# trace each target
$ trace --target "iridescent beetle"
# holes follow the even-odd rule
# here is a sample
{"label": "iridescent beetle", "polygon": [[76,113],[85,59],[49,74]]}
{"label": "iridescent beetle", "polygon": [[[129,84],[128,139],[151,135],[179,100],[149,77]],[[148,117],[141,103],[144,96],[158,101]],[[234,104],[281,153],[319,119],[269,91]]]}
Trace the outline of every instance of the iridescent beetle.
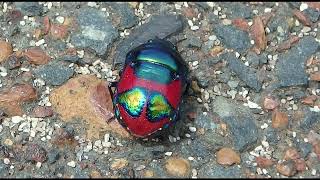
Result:
{"label": "iridescent beetle", "polygon": [[[133,135],[139,137],[146,137],[162,129],[173,125],[179,118],[179,110],[182,100],[183,95],[187,91],[189,84],[188,76],[189,70],[187,65],[179,54],[176,48],[171,42],[157,38],[155,38],[133,49],[127,54],[124,66],[120,73],[120,80],[109,84],[109,91],[113,98],[114,111],[119,123],[123,126]],[[111,90],[114,86],[114,91]]]}

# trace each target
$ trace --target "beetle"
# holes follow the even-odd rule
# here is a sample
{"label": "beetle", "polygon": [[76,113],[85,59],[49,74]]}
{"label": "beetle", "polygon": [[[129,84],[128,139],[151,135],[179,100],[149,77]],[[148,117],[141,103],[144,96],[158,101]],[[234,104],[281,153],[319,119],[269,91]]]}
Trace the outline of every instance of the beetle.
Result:
{"label": "beetle", "polygon": [[158,131],[173,125],[179,118],[180,107],[182,102],[183,97],[186,93],[189,86],[189,70],[188,66],[179,53],[176,47],[169,41],[162,39],[156,37],[133,49],[127,53],[125,62],[123,67],[119,72],[120,78],[118,82],[113,82],[109,84],[109,89],[113,102],[114,113],[119,123],[129,131],[133,135],[137,137],[144,138]]}

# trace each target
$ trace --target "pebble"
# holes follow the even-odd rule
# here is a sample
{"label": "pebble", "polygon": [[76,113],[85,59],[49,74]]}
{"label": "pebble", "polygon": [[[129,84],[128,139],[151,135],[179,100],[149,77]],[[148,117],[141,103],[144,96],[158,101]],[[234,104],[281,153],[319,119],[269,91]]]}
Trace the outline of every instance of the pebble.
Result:
{"label": "pebble", "polygon": [[166,156],[170,156],[174,153],[170,152],[166,152],[165,154]]}
{"label": "pebble", "polygon": [[196,127],[189,127],[189,130],[192,132],[196,132],[197,131]]}
{"label": "pebble", "polygon": [[76,162],[75,161],[71,161],[67,163],[67,165],[74,168],[75,166],[76,168]]}
{"label": "pebble", "polygon": [[170,159],[166,160],[165,167],[168,173],[172,175],[180,177],[184,177],[188,176],[191,170],[190,169],[191,166],[190,165],[189,161],[186,160],[181,158],[168,158]]}
{"label": "pebble", "polygon": [[65,20],[65,18],[61,16],[57,16],[59,17],[56,17],[57,22],[60,22],[58,23],[63,24]]}
{"label": "pebble", "polygon": [[219,150],[216,155],[217,159],[217,162],[222,165],[229,165],[229,166],[233,164],[240,164],[240,155],[233,150],[234,149],[228,148],[223,148]]}
{"label": "pebble", "polygon": [[20,116],[13,116],[11,119],[12,122],[16,124],[17,124],[24,120],[24,118]]}
{"label": "pebble", "polygon": [[308,9],[308,4],[306,3],[301,3],[300,8],[300,10],[301,12],[307,9]]}
{"label": "pebble", "polygon": [[9,158],[4,158],[3,160],[4,164],[10,164],[10,162]]}

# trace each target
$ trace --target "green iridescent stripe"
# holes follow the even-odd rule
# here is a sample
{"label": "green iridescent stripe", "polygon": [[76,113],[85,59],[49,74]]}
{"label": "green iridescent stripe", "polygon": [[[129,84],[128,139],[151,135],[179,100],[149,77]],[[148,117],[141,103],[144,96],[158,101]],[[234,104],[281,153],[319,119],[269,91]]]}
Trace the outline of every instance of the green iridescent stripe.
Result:
{"label": "green iridescent stripe", "polygon": [[177,71],[177,65],[175,61],[170,55],[170,54],[165,53],[160,50],[156,49],[145,49],[147,50],[142,50],[137,57],[137,60],[140,61],[145,61],[152,62],[165,65],[172,69],[172,70]]}
{"label": "green iridescent stripe", "polygon": [[172,109],[170,105],[167,101],[161,94],[155,93],[150,96],[150,99],[148,103],[147,114],[150,121],[156,121],[170,116]]}
{"label": "green iridescent stripe", "polygon": [[136,117],[140,115],[142,111],[144,105],[146,101],[146,92],[144,89],[140,88],[134,88],[130,90],[119,95],[118,97],[118,101],[125,109],[130,115]]}
{"label": "green iridescent stripe", "polygon": [[167,69],[158,65],[146,62],[144,62],[142,63],[136,67],[135,72],[136,76],[140,78],[149,80],[165,84],[169,83],[171,81],[171,77],[170,70]]}

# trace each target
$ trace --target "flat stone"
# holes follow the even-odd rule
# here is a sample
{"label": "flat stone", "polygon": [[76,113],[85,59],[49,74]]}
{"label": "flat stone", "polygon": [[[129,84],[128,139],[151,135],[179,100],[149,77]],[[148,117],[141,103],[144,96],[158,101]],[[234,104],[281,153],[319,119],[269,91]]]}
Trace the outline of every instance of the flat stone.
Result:
{"label": "flat stone", "polygon": [[215,24],[213,28],[213,30],[214,32],[221,41],[226,47],[231,48],[239,52],[244,52],[251,47],[251,45],[249,35],[248,33],[237,28],[231,25],[224,26],[224,25],[219,24]]}
{"label": "flat stone", "polygon": [[303,119],[300,123],[300,128],[301,128],[306,131],[310,130],[313,127],[320,122],[320,114],[319,112],[315,112],[308,110],[306,110],[305,113],[305,115]]}
{"label": "flat stone", "polygon": [[237,166],[223,167],[225,166],[220,165],[215,162],[210,162],[200,168],[198,172],[198,178],[232,178],[236,177],[240,178],[244,176],[243,175],[241,172],[241,169]]}
{"label": "flat stone", "polygon": [[309,19],[314,23],[316,23],[319,19],[320,15],[320,11],[319,10],[311,9],[313,8],[308,8],[304,10],[303,13],[307,16],[308,16]]}
{"label": "flat stone", "polygon": [[20,10],[24,15],[31,16],[38,16],[42,15],[43,11],[43,6],[41,5],[37,2],[15,2],[16,9]]}
{"label": "flat stone", "polygon": [[258,139],[258,129],[254,121],[253,116],[250,111],[250,109],[242,105],[223,97],[219,96],[214,100],[212,108],[214,112],[218,114],[222,121],[226,123],[228,128],[231,132],[234,146],[235,150],[237,150],[241,152],[254,145]]}
{"label": "flat stone", "polygon": [[74,72],[73,70],[67,67],[61,63],[54,62],[43,66],[41,66],[35,70],[35,76],[42,79],[47,83],[51,85],[60,85],[67,81],[73,74]]}
{"label": "flat stone", "polygon": [[187,177],[189,174],[191,170],[190,169],[190,165],[189,161],[186,160],[181,158],[169,158],[166,162],[165,167],[167,171],[170,175],[181,177]]}
{"label": "flat stone", "polygon": [[133,31],[126,39],[121,42],[120,42],[115,51],[116,51],[113,59],[115,65],[119,64],[123,64],[125,61],[126,54],[133,48],[147,42],[148,40],[153,39],[157,36],[158,37],[162,39],[169,37],[171,35],[178,33],[183,30],[183,25],[182,16],[174,15],[153,15],[148,22],[140,26],[134,30]]}
{"label": "flat stone", "polygon": [[113,26],[111,22],[109,21],[104,13],[93,8],[83,8],[77,15],[77,22],[79,26],[80,31],[76,33],[71,35],[71,42],[75,47],[80,48],[87,48],[93,50],[97,55],[101,56],[105,55],[107,51],[118,36],[118,32]]}
{"label": "flat stone", "polygon": [[117,26],[120,28],[118,29],[127,29],[132,27],[138,24],[139,19],[138,18],[135,14],[134,9],[130,7],[131,6],[127,3],[116,3],[112,2],[111,4],[110,2],[106,4],[108,4],[112,10],[111,11],[115,12],[116,16],[115,14],[112,18],[117,18],[115,19],[121,18],[117,21],[119,22]]}
{"label": "flat stone", "polygon": [[309,36],[305,36],[307,37],[304,37],[299,41],[297,45],[296,45],[286,52],[279,55],[279,58],[276,65],[276,72],[279,80],[279,84],[281,87],[298,86],[303,86],[307,85],[308,81],[308,75],[306,74],[304,65],[306,61],[310,58],[311,55],[318,51],[319,47],[319,43],[315,41],[314,37]]}
{"label": "flat stone", "polygon": [[233,3],[228,3],[224,5],[228,8],[227,13],[227,14],[231,16],[232,18],[236,18],[240,17],[243,18],[247,18],[245,19],[252,17],[253,13],[252,14],[252,9],[248,6],[244,6],[246,5],[242,2],[231,2]]}
{"label": "flat stone", "polygon": [[250,87],[254,89],[257,93],[258,92],[260,91],[262,87],[262,83],[258,80],[257,74],[254,69],[250,68],[246,66],[238,59],[237,59],[233,53],[225,53],[224,56],[228,63],[228,67],[243,81]]}

